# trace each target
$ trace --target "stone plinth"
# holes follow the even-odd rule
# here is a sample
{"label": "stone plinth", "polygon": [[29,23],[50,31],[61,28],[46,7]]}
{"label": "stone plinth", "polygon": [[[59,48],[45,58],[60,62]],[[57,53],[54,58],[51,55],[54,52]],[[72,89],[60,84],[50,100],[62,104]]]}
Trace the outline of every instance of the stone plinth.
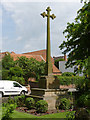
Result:
{"label": "stone plinth", "polygon": [[56,106],[57,100],[59,96],[59,95],[63,95],[67,94],[67,90],[53,89],[48,89],[36,88],[32,88],[31,91],[31,95],[30,96],[34,98],[37,98],[41,99],[42,97],[42,99],[47,101],[48,105],[48,109],[50,110],[51,109],[56,109]]}
{"label": "stone plinth", "polygon": [[41,76],[40,80],[39,81],[39,88],[46,89],[59,89],[60,83],[60,82],[57,78],[57,77],[51,75],[49,76]]}
{"label": "stone plinth", "polygon": [[33,88],[32,87],[30,96],[36,99],[42,99],[47,101],[48,105],[48,109],[56,109],[56,104],[59,96],[65,95],[63,96],[65,96],[67,92],[68,89],[64,89],[64,90],[59,89],[60,83],[60,82],[57,78],[57,77],[50,75],[48,76],[42,76],[39,81],[39,88]]}

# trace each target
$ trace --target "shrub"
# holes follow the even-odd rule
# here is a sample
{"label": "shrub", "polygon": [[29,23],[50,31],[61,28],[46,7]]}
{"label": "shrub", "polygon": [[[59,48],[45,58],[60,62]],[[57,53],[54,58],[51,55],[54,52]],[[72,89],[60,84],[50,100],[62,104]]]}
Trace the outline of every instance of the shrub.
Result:
{"label": "shrub", "polygon": [[81,85],[81,81],[84,81],[85,79],[85,77],[77,76],[72,76],[74,77],[70,76],[57,76],[57,78],[60,82],[60,85],[66,85],[75,84],[77,87],[79,89]]}
{"label": "shrub", "polygon": [[10,104],[14,104],[14,101],[11,97],[10,95],[7,102]]}
{"label": "shrub", "polygon": [[12,111],[17,107],[13,104],[11,104],[9,105],[8,103],[7,107],[3,108],[3,112],[2,119],[0,120],[11,120],[12,119],[10,115],[14,112]]}
{"label": "shrub", "polygon": [[25,96],[23,95],[19,96],[15,96],[14,99],[14,100],[18,107],[24,106],[25,102]]}
{"label": "shrub", "polygon": [[58,78],[60,81],[60,85],[68,85],[72,84],[72,81],[73,83],[72,77],[63,76],[59,76]]}
{"label": "shrub", "polygon": [[19,99],[24,103],[25,103],[25,95],[21,95],[20,97],[19,95]]}
{"label": "shrub", "polygon": [[48,109],[48,103],[44,100],[39,100],[41,101],[37,101],[36,106],[36,108],[37,112],[42,113],[46,112]]}
{"label": "shrub", "polygon": [[14,100],[17,105],[17,107],[23,106],[22,105],[22,101],[19,100],[19,97],[21,96],[16,96],[15,95]]}
{"label": "shrub", "polygon": [[89,93],[85,93],[81,95],[77,100],[77,105],[80,107],[90,107],[90,94]]}
{"label": "shrub", "polygon": [[68,99],[64,98],[63,97],[60,101],[60,105],[59,108],[61,109],[65,109],[65,110],[70,108],[70,101]]}
{"label": "shrub", "polygon": [[62,73],[62,76],[75,76],[76,74],[72,72],[66,72]]}
{"label": "shrub", "polygon": [[26,98],[26,102],[25,103],[27,107],[27,108],[31,109],[35,107],[35,102],[33,98]]}
{"label": "shrub", "polygon": [[68,112],[67,112],[66,116],[66,120],[75,120],[75,112],[74,111],[70,111]]}
{"label": "shrub", "polygon": [[90,116],[89,111],[85,108],[80,108],[76,111],[75,116],[75,120],[89,120],[90,118],[89,119]]}

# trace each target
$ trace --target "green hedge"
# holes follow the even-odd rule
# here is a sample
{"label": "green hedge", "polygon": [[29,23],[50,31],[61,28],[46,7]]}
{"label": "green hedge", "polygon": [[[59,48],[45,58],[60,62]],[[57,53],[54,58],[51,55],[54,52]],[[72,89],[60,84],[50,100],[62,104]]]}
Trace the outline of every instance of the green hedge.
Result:
{"label": "green hedge", "polygon": [[60,80],[60,85],[66,85],[75,84],[77,87],[79,83],[80,86],[80,83],[84,81],[85,79],[85,77],[77,76],[72,76],[74,77],[68,76],[57,76],[57,79]]}
{"label": "green hedge", "polygon": [[76,74],[72,72],[64,72],[64,74],[63,72],[61,76],[75,76]]}
{"label": "green hedge", "polygon": [[40,113],[44,113],[47,112],[48,108],[48,103],[44,100],[40,100],[36,102],[36,111]]}

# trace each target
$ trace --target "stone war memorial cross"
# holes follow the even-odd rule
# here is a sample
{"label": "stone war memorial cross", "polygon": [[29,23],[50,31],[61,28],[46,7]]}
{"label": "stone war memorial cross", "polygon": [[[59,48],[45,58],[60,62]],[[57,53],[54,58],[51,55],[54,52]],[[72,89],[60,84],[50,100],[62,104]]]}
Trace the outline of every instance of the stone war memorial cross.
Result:
{"label": "stone war memorial cross", "polygon": [[42,18],[47,17],[47,41],[46,56],[46,76],[42,76],[39,81],[39,86],[40,88],[49,89],[57,88],[58,86],[53,75],[53,70],[51,58],[50,42],[50,18],[55,19],[53,18],[57,18],[56,17],[54,14],[50,15],[50,11],[51,11],[50,7],[47,7],[46,12],[47,10],[47,13],[43,12],[44,13],[40,13],[42,14],[40,15],[44,17]]}
{"label": "stone war memorial cross", "polygon": [[41,15],[44,17],[42,18],[47,17],[47,43],[46,56],[46,71],[47,73],[45,74],[49,75],[47,76],[52,75],[52,66],[51,57],[50,44],[50,18],[55,19],[53,18],[57,18],[56,17],[54,14],[50,15],[50,11],[51,11],[50,7],[47,7],[46,12],[47,10],[47,15],[44,11]]}
{"label": "stone war memorial cross", "polygon": [[50,7],[47,7],[46,12],[47,10],[47,15],[44,11],[41,15],[44,17],[42,18],[47,17],[47,42],[46,57],[46,73],[47,71],[46,75],[42,76],[41,77],[39,80],[39,87],[37,88],[31,88],[31,92],[30,96],[34,98],[42,99],[47,101],[48,105],[48,109],[56,109],[56,104],[58,96],[60,93],[61,92],[59,87],[60,85],[60,83],[58,79],[54,76],[53,75],[53,71],[51,59],[50,43],[50,18],[55,19],[53,18],[57,18],[56,17],[54,14],[50,15],[50,11],[51,11]]}

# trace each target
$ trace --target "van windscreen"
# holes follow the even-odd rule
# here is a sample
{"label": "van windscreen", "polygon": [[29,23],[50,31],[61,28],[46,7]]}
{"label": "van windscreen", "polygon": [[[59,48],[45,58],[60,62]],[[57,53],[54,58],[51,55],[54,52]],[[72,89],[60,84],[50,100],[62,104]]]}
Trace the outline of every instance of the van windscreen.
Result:
{"label": "van windscreen", "polygon": [[21,87],[19,84],[14,82],[13,85],[15,87]]}

